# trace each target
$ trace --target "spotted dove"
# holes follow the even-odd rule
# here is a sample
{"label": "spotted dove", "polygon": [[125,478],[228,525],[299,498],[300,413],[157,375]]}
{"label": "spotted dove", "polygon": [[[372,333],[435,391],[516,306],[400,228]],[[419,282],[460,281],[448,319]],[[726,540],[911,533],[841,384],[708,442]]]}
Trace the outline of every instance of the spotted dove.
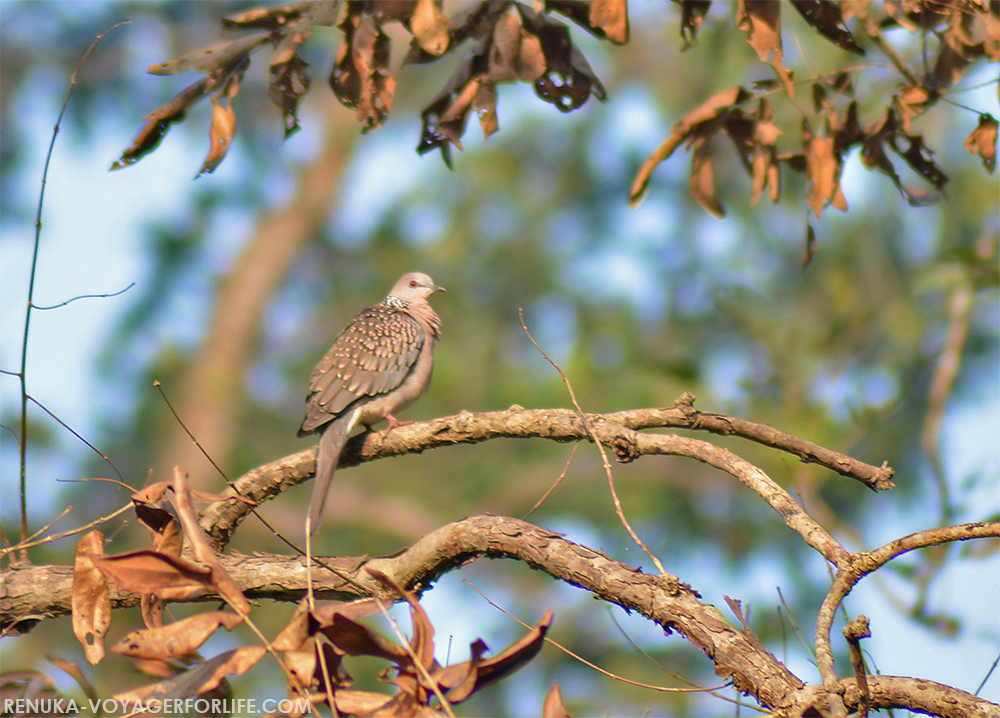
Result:
{"label": "spotted dove", "polygon": [[311,536],[318,527],[327,491],[344,445],[351,431],[359,425],[368,426],[388,418],[390,429],[401,424],[392,414],[409,406],[427,390],[431,378],[434,343],[441,335],[441,320],[426,300],[432,293],[445,290],[424,273],[414,272],[402,276],[383,300],[361,311],[337,337],[330,349],[312,372],[307,399],[307,413],[298,432],[299,436],[320,433],[314,486],[308,511],[306,531]]}

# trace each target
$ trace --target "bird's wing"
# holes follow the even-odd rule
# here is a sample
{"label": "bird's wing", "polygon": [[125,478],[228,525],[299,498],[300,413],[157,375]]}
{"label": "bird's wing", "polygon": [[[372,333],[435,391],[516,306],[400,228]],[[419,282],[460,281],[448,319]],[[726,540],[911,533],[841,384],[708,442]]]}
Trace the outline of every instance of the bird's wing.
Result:
{"label": "bird's wing", "polygon": [[310,382],[307,413],[299,432],[301,436],[310,433],[333,419],[359,399],[389,393],[401,385],[415,364],[425,340],[424,332],[416,320],[401,310],[379,304],[368,308],[357,315],[335,340],[333,345],[314,370]]}

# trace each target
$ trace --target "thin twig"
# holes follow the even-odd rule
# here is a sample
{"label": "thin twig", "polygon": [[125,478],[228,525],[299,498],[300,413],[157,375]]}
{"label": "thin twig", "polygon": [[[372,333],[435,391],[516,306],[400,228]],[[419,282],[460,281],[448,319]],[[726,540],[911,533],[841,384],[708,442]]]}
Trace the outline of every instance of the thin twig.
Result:
{"label": "thin twig", "polygon": [[108,456],[88,441],[54,413],[32,396],[27,398],[42,410],[100,457],[108,463],[122,481],[124,481],[122,474]]}
{"label": "thin twig", "polygon": [[25,550],[29,548],[58,540],[89,530],[120,515],[133,508],[133,504],[130,502],[109,515],[94,520],[85,525],[59,534],[55,534],[38,540],[31,540],[1,549],[0,550],[0,558],[16,550]]}
{"label": "thin twig", "polygon": [[[22,547],[26,544],[28,533],[27,506],[26,501],[27,411],[28,396],[26,380],[26,374],[29,334],[42,225],[42,212],[49,168],[60,126],[84,63],[98,43],[109,33],[115,29],[131,22],[127,20],[115,24],[96,36],[81,57],[70,79],[70,84],[55,123],[43,170],[36,214],[34,239],[23,334],[20,369],[18,374],[21,392],[20,416],[19,463],[19,484],[20,512]],[[27,562],[26,545],[21,555],[21,560]]]}
{"label": "thin twig", "polygon": [[112,293],[79,295],[55,305],[47,306],[33,305],[35,309],[42,311],[47,311],[63,307],[77,300],[91,298],[107,298],[116,297],[121,295],[136,285],[134,281],[126,287],[118,291]]}
{"label": "thin twig", "polygon": [[[546,636],[544,640],[576,660],[610,678],[623,683],[660,692],[681,693],[709,692],[719,690],[730,685],[730,681],[715,687],[703,688],[704,687],[684,688],[659,686],[631,680],[610,672],[592,663],[550,638]],[[474,584],[466,578],[460,579],[482,596],[489,604],[530,631],[531,626],[496,603]]]}
{"label": "thin twig", "polygon": [[562,471],[555,481],[543,495],[535,504],[521,519],[527,520],[549,497],[561,483],[565,477],[571,465],[579,445],[579,441],[575,442],[570,455]]}
{"label": "thin twig", "polygon": [[623,526],[632,539],[649,557],[662,575],[667,573],[661,562],[640,539],[634,531],[625,516],[618,497],[613,477],[610,463],[603,445],[597,437],[586,415],[578,403],[572,386],[567,376],[555,361],[550,358],[533,337],[526,324],[523,314],[523,308],[519,308],[519,319],[525,333],[531,342],[541,354],[558,372],[566,385],[573,404],[586,429],[587,433],[601,454],[616,512]]}

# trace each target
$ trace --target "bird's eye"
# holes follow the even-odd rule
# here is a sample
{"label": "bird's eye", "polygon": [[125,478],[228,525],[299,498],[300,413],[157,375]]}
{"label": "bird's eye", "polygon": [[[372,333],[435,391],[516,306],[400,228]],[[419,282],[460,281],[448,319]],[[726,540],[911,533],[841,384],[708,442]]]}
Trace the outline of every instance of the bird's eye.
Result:
{"label": "bird's eye", "polygon": [[411,280],[409,284],[409,285],[411,288],[415,288],[418,286],[418,282],[415,280]]}

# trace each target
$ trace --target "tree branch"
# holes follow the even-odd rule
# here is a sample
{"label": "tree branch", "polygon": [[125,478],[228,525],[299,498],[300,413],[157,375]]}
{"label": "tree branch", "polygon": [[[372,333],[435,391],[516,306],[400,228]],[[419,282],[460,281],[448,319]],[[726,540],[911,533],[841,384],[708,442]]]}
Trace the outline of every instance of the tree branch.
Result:
{"label": "tree branch", "polygon": [[[717,675],[733,679],[735,688],[772,709],[775,716],[799,716],[814,705],[825,706],[825,686],[806,686],[749,633],[730,624],[715,607],[702,602],[698,593],[676,576],[648,574],[530,523],[506,517],[477,516],[447,525],[427,535],[401,554],[384,558],[333,558],[324,560],[349,577],[349,582],[323,569],[314,568],[313,585],[317,594],[325,599],[350,600],[369,594],[394,600],[382,584],[372,579],[367,569],[376,569],[419,594],[444,573],[480,557],[513,559],[593,593],[596,597],[648,617],[668,633],[677,632],[712,659]],[[959,690],[919,679],[885,676],[868,676],[870,708],[902,707],[952,718],[999,718],[1000,707]],[[0,575],[0,621],[7,626],[19,616],[50,617],[69,613],[71,600],[72,566],[11,568]],[[223,567],[249,599],[299,600],[307,590],[303,558],[234,555],[221,557]],[[857,707],[861,698],[854,678],[837,681],[831,686],[847,707]],[[140,598],[111,585],[113,607],[137,606]],[[211,596],[196,600],[219,600]]]}
{"label": "tree branch", "polygon": [[[680,437],[635,434],[640,430],[658,428],[682,428],[743,437],[799,457],[802,461],[821,465],[842,475],[857,479],[872,489],[891,489],[893,469],[885,465],[876,467],[766,426],[723,415],[701,413],[693,408],[694,396],[686,392],[669,408],[636,409],[604,414],[586,414],[600,443],[612,448],[621,463],[631,461],[644,453],[686,455],[681,449],[683,442],[670,443]],[[515,405],[504,411],[473,413],[465,411],[455,415],[398,427],[388,434],[381,430],[352,437],[342,452],[339,467],[345,468],[381,458],[421,452],[438,447],[480,442],[498,438],[540,438],[563,442],[590,440],[586,427],[576,412],[570,409],[528,409]],[[311,448],[257,468],[236,480],[229,491],[261,504],[281,492],[311,477],[315,469],[315,449]],[[218,549],[224,547],[251,507],[240,502],[229,501],[209,505],[200,522]],[[839,555],[830,537],[813,532],[815,537],[806,540],[830,560],[837,564]],[[781,506],[771,503],[787,521],[801,510],[790,497]],[[721,459],[717,467],[733,473]],[[646,436],[642,443],[636,436]]]}

